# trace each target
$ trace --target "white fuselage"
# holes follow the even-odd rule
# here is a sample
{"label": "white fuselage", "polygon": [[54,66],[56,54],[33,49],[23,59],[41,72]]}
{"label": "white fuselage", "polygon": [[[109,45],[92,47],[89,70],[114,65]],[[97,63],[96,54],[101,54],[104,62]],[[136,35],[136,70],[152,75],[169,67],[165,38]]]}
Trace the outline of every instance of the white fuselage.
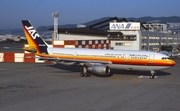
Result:
{"label": "white fuselage", "polygon": [[112,50],[94,49],[88,49],[70,48],[48,48],[49,55],[51,55],[58,58],[72,59],[76,60],[93,61],[105,61],[110,63],[111,64],[107,64],[110,68],[126,70],[140,70],[144,71],[148,70],[158,70],[165,69],[171,67],[175,65],[175,63],[172,59],[171,61],[167,55],[166,55],[154,52],[146,51],[125,50]]}

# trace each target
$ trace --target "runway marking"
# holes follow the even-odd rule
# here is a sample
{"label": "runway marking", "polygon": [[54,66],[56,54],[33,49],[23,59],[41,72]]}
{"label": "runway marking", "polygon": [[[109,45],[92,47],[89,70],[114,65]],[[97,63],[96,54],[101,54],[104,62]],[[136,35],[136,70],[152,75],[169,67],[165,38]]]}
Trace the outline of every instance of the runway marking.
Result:
{"label": "runway marking", "polygon": [[[140,76],[137,78],[146,78],[150,79],[150,76]],[[158,78],[158,76],[156,76],[153,78]]]}
{"label": "runway marking", "polygon": [[2,47],[5,49],[10,49],[10,47]]}

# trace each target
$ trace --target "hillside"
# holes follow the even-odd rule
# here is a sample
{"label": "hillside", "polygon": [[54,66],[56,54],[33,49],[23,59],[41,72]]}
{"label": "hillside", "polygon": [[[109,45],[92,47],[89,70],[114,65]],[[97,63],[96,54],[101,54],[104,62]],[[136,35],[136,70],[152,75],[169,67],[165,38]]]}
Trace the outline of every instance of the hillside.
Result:
{"label": "hillside", "polygon": [[[150,23],[161,23],[165,24],[170,23],[180,23],[180,17],[176,16],[166,17],[154,17],[146,16],[148,17],[133,18],[134,17],[128,18],[126,18],[129,22],[130,20],[143,22]],[[0,35],[4,35],[9,34],[17,36],[24,36],[23,30],[21,29],[10,29],[2,30],[1,28],[0,33]],[[51,36],[52,32],[51,32],[47,29],[53,28],[53,25],[49,26],[41,26],[37,27],[37,29],[39,33],[40,34],[42,35]],[[94,20],[84,23],[79,23],[82,24],[87,25],[87,26],[92,24],[108,19],[113,17],[105,17],[98,19]],[[71,24],[63,25],[59,25],[59,28],[76,28],[78,23],[76,24]],[[180,30],[180,27],[178,27],[175,29],[173,27],[173,31],[174,30]],[[119,17],[119,19],[121,19],[124,17]]]}
{"label": "hillside", "polygon": [[176,16],[173,16],[169,17],[147,17],[133,18],[127,18],[127,20],[141,21],[142,22],[152,23],[156,22],[166,24],[169,22],[174,22],[172,23],[177,22],[179,22],[180,24],[180,17]]}

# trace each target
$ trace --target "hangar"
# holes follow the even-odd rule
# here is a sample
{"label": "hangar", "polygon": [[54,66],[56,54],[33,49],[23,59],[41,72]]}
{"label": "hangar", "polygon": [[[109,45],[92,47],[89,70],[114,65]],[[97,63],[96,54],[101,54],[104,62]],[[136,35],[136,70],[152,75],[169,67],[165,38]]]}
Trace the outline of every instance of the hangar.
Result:
{"label": "hangar", "polygon": [[[53,45],[58,47],[58,44],[61,48],[65,44],[72,44],[76,47],[81,48],[98,48],[97,45],[104,45],[104,47],[100,47],[105,49],[105,47],[109,49],[132,50],[150,50],[157,51],[160,46],[163,45],[171,45],[175,47],[179,44],[180,40],[179,35],[169,34],[166,29],[166,25],[162,24],[148,24],[139,22],[129,21],[124,18],[125,19],[119,19],[116,17],[111,17],[113,18],[108,18],[98,22],[91,24],[87,26],[85,25],[79,25],[78,24],[76,28],[58,28],[58,37],[53,39]],[[53,31],[55,29],[53,28],[49,29],[49,30]],[[68,41],[68,43],[66,42],[64,41]],[[110,45],[107,47],[105,46]],[[105,45],[103,44],[106,43]]]}

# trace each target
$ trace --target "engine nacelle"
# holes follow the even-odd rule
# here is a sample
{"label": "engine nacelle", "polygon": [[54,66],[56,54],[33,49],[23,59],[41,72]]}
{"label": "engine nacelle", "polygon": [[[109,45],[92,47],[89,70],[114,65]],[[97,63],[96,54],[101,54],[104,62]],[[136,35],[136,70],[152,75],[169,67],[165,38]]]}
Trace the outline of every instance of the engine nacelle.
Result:
{"label": "engine nacelle", "polygon": [[102,75],[100,76],[105,76],[109,75],[110,71],[110,70],[109,66],[101,65],[94,65],[92,66],[87,68],[89,72],[92,72],[93,74]]}

